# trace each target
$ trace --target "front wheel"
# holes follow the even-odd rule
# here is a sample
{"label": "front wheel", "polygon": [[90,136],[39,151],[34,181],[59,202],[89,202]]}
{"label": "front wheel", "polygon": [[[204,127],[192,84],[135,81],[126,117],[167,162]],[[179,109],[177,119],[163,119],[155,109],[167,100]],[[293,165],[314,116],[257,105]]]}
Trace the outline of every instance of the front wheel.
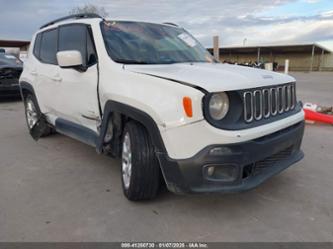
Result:
{"label": "front wheel", "polygon": [[38,103],[32,95],[27,95],[24,101],[25,109],[26,122],[30,133],[34,139],[38,139],[39,137],[43,137],[48,135],[50,134],[52,130],[51,128],[44,119],[43,116],[38,107]]}
{"label": "front wheel", "polygon": [[158,160],[155,154],[154,147],[146,130],[141,124],[132,121],[127,123],[124,129],[122,143],[122,185],[125,196],[130,200],[135,201],[151,199],[155,198],[157,196],[160,185],[160,179],[161,175]]}

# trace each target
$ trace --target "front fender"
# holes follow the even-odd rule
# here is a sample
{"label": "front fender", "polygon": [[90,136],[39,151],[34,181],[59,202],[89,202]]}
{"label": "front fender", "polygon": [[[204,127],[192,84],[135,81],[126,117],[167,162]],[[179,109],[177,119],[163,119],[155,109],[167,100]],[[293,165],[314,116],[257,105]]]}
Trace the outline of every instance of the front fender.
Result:
{"label": "front fender", "polygon": [[166,152],[166,151],[158,126],[151,116],[144,112],[136,108],[123,103],[118,102],[110,100],[106,102],[104,109],[102,122],[100,131],[100,135],[96,143],[96,149],[98,153],[102,153],[104,144],[104,138],[107,132],[108,124],[113,113],[117,113],[122,114],[142,124],[147,130],[150,136],[152,142],[157,152]]}

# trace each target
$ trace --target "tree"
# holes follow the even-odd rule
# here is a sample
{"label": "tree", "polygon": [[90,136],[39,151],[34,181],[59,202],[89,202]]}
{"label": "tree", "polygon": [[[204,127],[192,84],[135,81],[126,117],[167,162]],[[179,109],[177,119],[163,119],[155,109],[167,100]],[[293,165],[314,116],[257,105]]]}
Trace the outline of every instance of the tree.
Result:
{"label": "tree", "polygon": [[109,15],[107,11],[106,11],[104,7],[100,7],[92,4],[86,4],[82,6],[75,7],[68,13],[71,14],[79,14],[90,13],[94,13],[99,15],[103,17],[107,17]]}

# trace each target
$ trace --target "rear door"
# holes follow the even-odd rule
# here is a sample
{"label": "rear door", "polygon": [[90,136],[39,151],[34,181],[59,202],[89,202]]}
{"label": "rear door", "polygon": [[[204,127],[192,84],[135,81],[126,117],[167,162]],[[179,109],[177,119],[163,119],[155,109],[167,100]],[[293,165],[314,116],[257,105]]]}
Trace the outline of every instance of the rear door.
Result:
{"label": "rear door", "polygon": [[56,57],[57,49],[57,29],[51,29],[39,34],[36,39],[36,45],[34,48],[34,54],[38,60],[33,66],[30,70],[31,75],[35,77],[35,82],[36,86],[35,89],[37,97],[39,104],[42,109],[44,113],[56,115],[56,110],[57,98],[55,98],[54,93],[59,83],[59,75],[57,61]]}
{"label": "rear door", "polygon": [[58,116],[65,119],[84,126],[97,132],[97,125],[100,119],[98,95],[98,79],[97,56],[92,36],[92,33],[89,25],[83,24],[71,24],[58,27],[58,51],[76,50],[82,53],[83,65],[87,70],[84,72],[69,68],[66,69],[58,67],[58,71],[59,81],[53,94],[57,99],[56,109]]}

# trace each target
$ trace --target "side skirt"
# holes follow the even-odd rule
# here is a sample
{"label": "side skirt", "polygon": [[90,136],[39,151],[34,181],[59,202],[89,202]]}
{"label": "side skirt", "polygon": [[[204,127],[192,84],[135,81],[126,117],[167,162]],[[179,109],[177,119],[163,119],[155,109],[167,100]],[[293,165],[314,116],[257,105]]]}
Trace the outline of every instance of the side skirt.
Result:
{"label": "side skirt", "polygon": [[57,118],[55,122],[55,125],[56,131],[64,135],[68,136],[72,138],[80,141],[84,143],[92,146],[95,147],[98,136],[95,132],[83,126],[72,122],[61,118]]}

